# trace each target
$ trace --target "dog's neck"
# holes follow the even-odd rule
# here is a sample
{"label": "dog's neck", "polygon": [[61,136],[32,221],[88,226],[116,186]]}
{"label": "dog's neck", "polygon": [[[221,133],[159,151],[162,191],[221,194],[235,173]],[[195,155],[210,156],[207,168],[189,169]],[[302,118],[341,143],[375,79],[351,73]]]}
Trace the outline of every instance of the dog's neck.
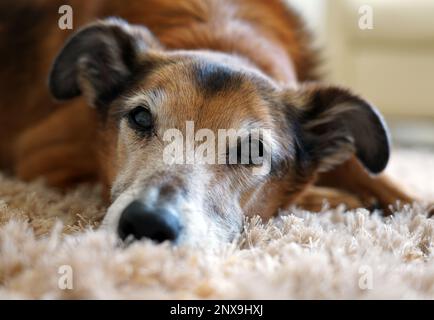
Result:
{"label": "dog's neck", "polygon": [[[247,0],[238,2],[221,0],[213,1],[192,0],[188,1],[158,0],[150,0],[144,11],[142,5],[135,6],[119,6],[112,10],[123,16],[125,11],[131,22],[145,25],[153,32],[164,46],[170,50],[180,49],[191,50],[209,50],[236,55],[248,60],[261,71],[278,82],[288,85],[294,84],[301,78],[306,77],[298,72],[304,73],[305,53],[303,48],[293,29],[302,27],[297,25],[298,21],[296,16],[290,16],[285,10],[285,5],[280,1]],[[252,14],[261,18],[251,18]]]}
{"label": "dog's neck", "polygon": [[234,26],[229,25],[218,31],[212,30],[212,25],[198,25],[196,29],[190,26],[194,39],[187,37],[178,37],[175,35],[161,38],[162,42],[169,48],[179,48],[191,50],[204,49],[220,52],[237,56],[247,60],[261,71],[279,83],[286,85],[294,85],[297,81],[297,77],[293,63],[285,48],[275,41],[269,36],[260,33],[260,30],[256,30],[251,26],[238,29]]}

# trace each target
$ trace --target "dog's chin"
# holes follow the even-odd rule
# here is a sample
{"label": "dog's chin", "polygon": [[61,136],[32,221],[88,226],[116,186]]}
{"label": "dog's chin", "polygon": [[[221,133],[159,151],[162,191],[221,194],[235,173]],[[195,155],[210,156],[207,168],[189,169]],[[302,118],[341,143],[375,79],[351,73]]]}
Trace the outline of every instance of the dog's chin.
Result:
{"label": "dog's chin", "polygon": [[[236,235],[232,234],[222,226],[214,219],[212,219],[212,215],[204,213],[193,205],[186,202],[180,205],[179,210],[180,218],[184,226],[179,237],[176,242],[170,243],[175,246],[183,246],[207,249],[217,249],[230,242]],[[134,201],[140,199],[140,190],[127,190],[118,196],[108,209],[100,228],[118,236],[118,230],[121,214],[128,205]],[[128,237],[126,243],[130,243],[132,238]],[[142,238],[143,241],[149,241],[149,239]]]}

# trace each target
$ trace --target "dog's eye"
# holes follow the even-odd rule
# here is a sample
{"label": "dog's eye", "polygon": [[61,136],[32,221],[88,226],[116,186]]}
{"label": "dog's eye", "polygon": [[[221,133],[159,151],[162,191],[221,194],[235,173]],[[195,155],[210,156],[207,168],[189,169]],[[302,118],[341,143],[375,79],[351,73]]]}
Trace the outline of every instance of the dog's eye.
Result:
{"label": "dog's eye", "polygon": [[[264,148],[262,140],[253,139],[250,135],[249,138],[244,140],[238,140],[236,151],[236,164],[253,165],[258,165],[263,162],[264,152]],[[228,159],[232,159],[228,163],[233,163],[233,159],[230,154]]]}
{"label": "dog's eye", "polygon": [[153,120],[152,115],[149,110],[145,108],[140,106],[141,107],[136,107],[136,108],[129,112],[128,117],[129,122],[132,128],[139,131],[148,131],[152,129],[153,125]]}

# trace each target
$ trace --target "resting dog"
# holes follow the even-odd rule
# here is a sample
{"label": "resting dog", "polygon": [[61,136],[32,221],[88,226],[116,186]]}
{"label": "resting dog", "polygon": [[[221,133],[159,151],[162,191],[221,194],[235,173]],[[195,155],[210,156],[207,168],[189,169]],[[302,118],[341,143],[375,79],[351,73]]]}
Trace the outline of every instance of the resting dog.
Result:
{"label": "resting dog", "polygon": [[[76,29],[73,34],[57,28],[58,8],[64,1],[51,0],[26,5],[14,0],[1,6],[1,38],[0,163],[3,169],[11,171],[26,181],[42,176],[52,186],[64,188],[81,181],[101,182],[109,208],[102,225],[117,232],[122,239],[130,237],[195,244],[200,243],[212,244],[231,239],[240,232],[244,216],[259,215],[265,219],[294,204],[317,211],[325,198],[333,205],[343,203],[350,207],[369,206],[376,202],[387,214],[389,206],[397,201],[410,204],[414,200],[381,173],[389,160],[389,140],[386,126],[378,112],[371,104],[347,90],[315,82],[315,55],[310,48],[310,41],[297,15],[280,0],[223,0],[71,1]],[[218,129],[233,129],[241,133],[234,143],[224,142],[225,151],[236,150],[238,159],[240,142],[256,143],[258,150],[256,157],[268,162],[268,171],[254,175],[255,157],[248,153],[248,163],[168,163],[162,159],[168,142],[163,137],[168,130],[175,129],[185,135],[188,122],[194,124],[194,132],[205,129],[217,136]],[[251,131],[263,128],[269,133],[252,138]],[[116,15],[124,20],[113,18],[97,20]]]}

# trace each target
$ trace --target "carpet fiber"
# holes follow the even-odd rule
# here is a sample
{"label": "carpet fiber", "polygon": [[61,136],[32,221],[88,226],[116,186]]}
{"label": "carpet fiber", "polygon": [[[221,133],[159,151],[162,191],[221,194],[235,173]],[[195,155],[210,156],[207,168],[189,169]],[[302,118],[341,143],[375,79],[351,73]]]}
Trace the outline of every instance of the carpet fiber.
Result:
{"label": "carpet fiber", "polygon": [[[97,187],[82,186],[64,195],[44,186],[42,182],[25,183],[0,175],[0,298],[131,298],[136,299],[157,298],[285,298],[358,298],[434,298],[434,219],[426,219],[426,206],[419,204],[402,208],[391,218],[382,218],[376,213],[371,214],[366,210],[346,211],[342,208],[332,210],[325,208],[323,213],[312,213],[293,208],[266,225],[254,219],[247,223],[243,234],[233,243],[211,252],[204,249],[178,248],[146,242],[135,243],[127,248],[120,248],[113,236],[101,231],[91,231],[98,224],[104,212]],[[424,151],[401,150],[394,153],[389,170],[391,174],[427,200],[434,200],[434,155]]]}

